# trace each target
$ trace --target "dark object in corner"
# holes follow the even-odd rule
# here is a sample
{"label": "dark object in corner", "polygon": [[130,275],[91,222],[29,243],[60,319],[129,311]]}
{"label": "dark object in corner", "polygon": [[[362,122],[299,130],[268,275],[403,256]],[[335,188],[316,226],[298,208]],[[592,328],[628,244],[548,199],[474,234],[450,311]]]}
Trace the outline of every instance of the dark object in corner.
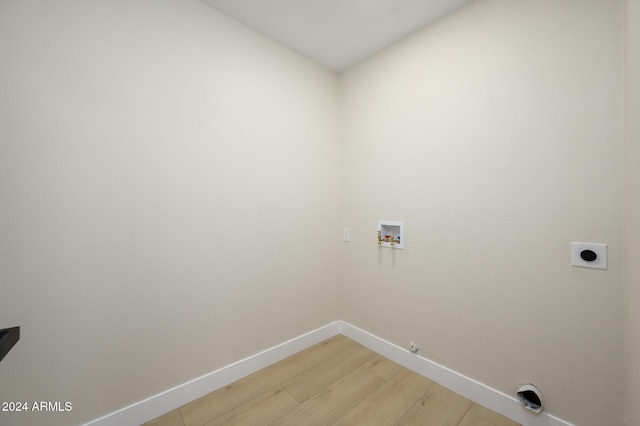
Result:
{"label": "dark object in corner", "polygon": [[0,329],[0,361],[4,358],[6,354],[10,351],[20,338],[20,327],[11,327],[13,328]]}

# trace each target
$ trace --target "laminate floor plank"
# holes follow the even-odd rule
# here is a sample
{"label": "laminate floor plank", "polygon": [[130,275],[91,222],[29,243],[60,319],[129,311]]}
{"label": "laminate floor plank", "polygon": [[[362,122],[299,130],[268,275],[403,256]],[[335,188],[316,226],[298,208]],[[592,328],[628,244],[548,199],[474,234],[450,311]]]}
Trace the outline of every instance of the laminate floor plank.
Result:
{"label": "laminate floor plank", "polygon": [[329,386],[327,389],[311,398],[273,423],[272,426],[303,426],[330,425],[345,414],[360,402],[383,385],[385,381],[365,368],[360,368]]}
{"label": "laminate floor plank", "polygon": [[182,406],[144,424],[144,426],[218,426],[222,425],[245,426],[354,426],[397,426],[404,425],[427,426],[517,426],[518,424],[449,390],[442,386],[372,351],[343,335],[337,335],[296,354]]}
{"label": "laminate floor plank", "polygon": [[349,426],[356,425],[377,425],[392,425],[399,419],[413,406],[415,402],[433,386],[434,382],[407,369],[403,369],[372,394],[335,423],[335,425]]}
{"label": "laminate floor plank", "polygon": [[397,423],[398,426],[412,425],[435,426],[457,426],[471,406],[472,402],[458,394],[438,384],[436,384],[429,389]]}
{"label": "laminate floor plank", "polygon": [[253,426],[264,425],[278,418],[300,405],[281,385],[272,389],[252,400],[239,406],[214,420],[206,424],[206,426]]}
{"label": "laminate floor plank", "polygon": [[482,418],[487,421],[491,424],[495,426],[519,426],[518,423],[511,420],[506,417],[501,415],[478,404],[473,403],[468,411]]}
{"label": "laminate floor plank", "polygon": [[462,420],[457,426],[496,426],[473,413],[469,411],[465,414]]}
{"label": "laminate floor plank", "polygon": [[374,359],[370,360],[365,366],[370,371],[375,374],[379,377],[386,381],[390,380],[392,377],[402,370],[402,366],[378,354]]}
{"label": "laminate floor plank", "polygon": [[223,388],[210,393],[179,408],[180,413],[186,426],[202,426],[210,422],[234,408],[262,394],[275,386],[284,382],[325,360],[334,358],[336,354],[348,347],[358,344],[342,335],[337,335],[281,361],[237,381]]}
{"label": "laminate floor plank", "polygon": [[310,368],[298,375],[285,382],[283,386],[289,392],[301,403],[307,400],[325,389],[330,385],[361,366],[366,362],[376,357],[376,353],[360,345],[356,345],[347,348],[339,353],[334,357],[326,360]]}
{"label": "laminate floor plank", "polygon": [[185,426],[181,416],[178,410],[176,409],[165,414],[144,424],[143,426]]}

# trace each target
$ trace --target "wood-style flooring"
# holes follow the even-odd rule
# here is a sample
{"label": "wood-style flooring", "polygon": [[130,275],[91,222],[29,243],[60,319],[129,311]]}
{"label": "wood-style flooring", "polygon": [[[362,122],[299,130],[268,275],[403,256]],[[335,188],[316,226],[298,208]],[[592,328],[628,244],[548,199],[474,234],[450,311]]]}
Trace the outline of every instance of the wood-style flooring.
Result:
{"label": "wood-style flooring", "polygon": [[202,397],[145,424],[149,426],[282,425],[300,426],[349,425],[364,425],[503,426],[516,426],[516,423],[469,400],[383,357],[342,335],[337,335],[227,386]]}

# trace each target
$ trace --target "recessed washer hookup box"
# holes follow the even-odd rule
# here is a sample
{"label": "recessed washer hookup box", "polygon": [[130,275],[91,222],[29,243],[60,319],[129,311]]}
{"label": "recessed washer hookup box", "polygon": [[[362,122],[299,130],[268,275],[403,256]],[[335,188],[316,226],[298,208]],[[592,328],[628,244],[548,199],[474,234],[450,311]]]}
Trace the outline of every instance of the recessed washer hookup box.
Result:
{"label": "recessed washer hookup box", "polygon": [[20,337],[20,327],[11,327],[13,328],[0,329],[0,362],[18,341]]}

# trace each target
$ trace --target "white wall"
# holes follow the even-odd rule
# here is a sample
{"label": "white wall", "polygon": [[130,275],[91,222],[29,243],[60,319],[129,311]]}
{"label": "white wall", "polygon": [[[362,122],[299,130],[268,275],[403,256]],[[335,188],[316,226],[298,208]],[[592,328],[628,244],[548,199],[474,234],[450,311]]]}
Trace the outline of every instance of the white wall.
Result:
{"label": "white wall", "polygon": [[626,375],[627,379],[626,396],[626,413],[628,426],[640,424],[640,407],[637,397],[640,393],[640,315],[638,311],[640,304],[640,264],[638,260],[640,253],[640,93],[640,0],[626,0],[625,21],[626,34],[625,77],[626,82],[625,93],[625,174],[624,178],[625,184],[624,236],[626,300]]}
{"label": "white wall", "polygon": [[[515,397],[518,383],[533,382],[543,391],[547,411],[578,425],[618,425],[623,423],[623,399],[622,170],[623,2],[606,0],[519,1],[483,0],[474,2],[432,26],[408,38],[341,75],[342,103],[342,223],[351,228],[351,242],[342,246],[343,273],[340,288],[341,318],[404,347],[412,338],[422,345],[422,355]],[[601,271],[570,266],[570,241],[608,243],[610,269]],[[380,219],[405,221],[405,249],[394,251],[376,246],[376,222]]]}
{"label": "white wall", "polygon": [[110,1],[0,1],[0,328],[21,325],[22,338],[0,365],[0,401],[71,401],[71,413],[1,415],[0,423],[16,425],[68,425],[86,422],[337,319],[335,293],[339,263],[339,159],[338,84],[336,75],[240,25],[197,1],[171,0]]}

